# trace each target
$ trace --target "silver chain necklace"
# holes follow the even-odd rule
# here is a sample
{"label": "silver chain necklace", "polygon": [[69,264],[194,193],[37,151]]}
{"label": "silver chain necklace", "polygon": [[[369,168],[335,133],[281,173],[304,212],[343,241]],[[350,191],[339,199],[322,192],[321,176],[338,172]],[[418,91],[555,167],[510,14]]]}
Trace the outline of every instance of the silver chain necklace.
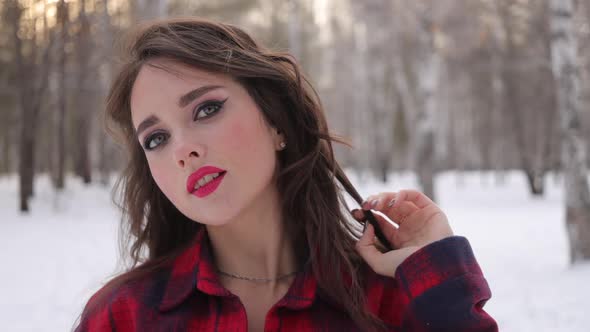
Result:
{"label": "silver chain necklace", "polygon": [[264,278],[248,277],[236,275],[230,273],[224,272],[218,269],[217,268],[217,272],[220,274],[231,278],[243,280],[255,282],[264,283],[275,281],[277,281],[290,277],[302,271],[297,271],[291,272],[287,274],[282,275],[275,278]]}

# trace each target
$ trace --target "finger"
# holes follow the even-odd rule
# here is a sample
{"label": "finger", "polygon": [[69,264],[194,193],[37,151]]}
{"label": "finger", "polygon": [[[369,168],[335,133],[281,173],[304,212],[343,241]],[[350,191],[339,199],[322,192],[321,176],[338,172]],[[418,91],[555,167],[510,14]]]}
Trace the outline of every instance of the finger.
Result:
{"label": "finger", "polygon": [[375,209],[376,210],[381,210],[386,203],[384,202],[388,202],[390,201],[396,197],[397,193],[393,192],[383,192],[376,195],[372,195],[368,197],[367,198],[362,204],[362,208],[365,210]]}
{"label": "finger", "polygon": [[[367,207],[366,210],[371,209],[383,212],[386,214],[395,206],[402,215],[407,215],[414,212],[418,209],[417,205],[413,202],[409,200],[405,200],[398,197],[398,193],[394,192],[384,192],[379,194],[369,196],[365,202],[364,207]],[[400,202],[396,205],[395,202]]]}
{"label": "finger", "polygon": [[357,251],[360,255],[367,263],[374,271],[378,265],[378,261],[381,254],[375,246],[375,235],[373,226],[368,222],[365,231],[357,243],[356,246]]}
{"label": "finger", "polygon": [[361,204],[361,208],[364,210],[367,210],[371,209],[372,205],[374,204],[375,196],[376,195],[370,195],[372,196],[368,196]]}
{"label": "finger", "polygon": [[378,195],[373,196],[373,201],[377,201],[373,209],[380,212],[384,214],[389,218],[396,224],[401,225],[405,220],[408,217],[412,214],[418,211],[419,209],[413,202],[409,201],[399,201],[397,197],[396,193],[384,193],[381,197]]}
{"label": "finger", "polygon": [[415,213],[420,210],[413,202],[407,201],[403,201],[393,205],[385,210],[383,212],[393,220],[396,224],[400,225],[411,215]]}
{"label": "finger", "polygon": [[392,241],[396,232],[397,232],[397,228],[394,223],[384,216],[379,213],[373,213],[378,225],[387,239],[391,245],[393,245]]}
{"label": "finger", "polygon": [[[430,198],[420,191],[409,189],[399,191],[396,200],[396,202],[409,201],[413,202],[418,208],[423,208],[431,204],[435,204]],[[394,204],[395,207],[395,202]]]}
{"label": "finger", "polygon": [[367,223],[367,227],[363,235],[357,243],[356,246],[357,251],[373,271],[384,276],[394,277],[397,268],[406,258],[419,249],[420,248],[415,246],[398,249],[384,254],[378,251],[375,245],[375,236],[373,226],[369,223]]}
{"label": "finger", "polygon": [[[398,197],[398,193],[394,192],[383,192],[379,194],[368,196],[366,200],[363,203],[363,210],[371,210],[379,211],[383,213],[394,222],[400,226],[405,221],[408,216],[419,210],[419,209],[412,201],[403,201]],[[357,220],[362,220],[361,211],[357,213]]]}
{"label": "finger", "polygon": [[411,216],[413,220],[425,222],[425,223],[429,221],[435,217],[440,215],[444,217],[446,220],[446,216],[444,213],[438,206],[433,204],[419,211],[414,215]]}
{"label": "finger", "polygon": [[359,221],[364,221],[365,219],[364,215],[362,211],[363,210],[357,209],[353,209],[351,212],[352,217]]}

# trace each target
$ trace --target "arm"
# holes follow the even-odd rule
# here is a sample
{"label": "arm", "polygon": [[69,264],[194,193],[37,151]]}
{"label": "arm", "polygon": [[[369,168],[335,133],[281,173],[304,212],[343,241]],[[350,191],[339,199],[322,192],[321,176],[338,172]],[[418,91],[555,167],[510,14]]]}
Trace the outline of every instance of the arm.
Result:
{"label": "arm", "polygon": [[408,302],[402,323],[402,330],[407,331],[485,331],[494,332],[498,331],[497,324],[491,316],[483,310],[483,306],[491,296],[491,292],[466,238],[458,236],[453,236],[432,243],[420,249],[406,259],[396,270],[395,277],[406,296]]}
{"label": "arm", "polygon": [[[375,246],[375,231],[372,223],[365,222],[366,229],[357,243],[357,251],[377,274],[395,278],[405,298],[398,304],[402,306],[401,319],[402,331],[498,331],[497,324],[482,308],[485,303],[491,296],[490,290],[466,238],[454,235],[447,218],[440,208],[425,195],[415,190],[403,190],[395,193],[388,192],[370,196],[362,206],[363,210],[377,210],[386,216],[375,214],[375,227],[380,227],[384,238],[394,249],[382,252]],[[353,216],[363,222],[363,215],[357,211],[352,211]],[[398,226],[392,225],[385,216]]]}

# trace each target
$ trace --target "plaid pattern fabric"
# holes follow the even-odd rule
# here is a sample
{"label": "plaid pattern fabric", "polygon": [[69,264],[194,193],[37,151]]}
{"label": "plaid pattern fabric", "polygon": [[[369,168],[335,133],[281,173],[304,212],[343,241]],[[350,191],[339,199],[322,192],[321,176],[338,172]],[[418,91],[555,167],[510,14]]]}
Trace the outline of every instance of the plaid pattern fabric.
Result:
{"label": "plaid pattern fabric", "polygon": [[[206,231],[204,227],[192,245],[176,258],[171,268],[147,279],[124,285],[106,294],[101,294],[101,289],[91,298],[75,331],[247,331],[247,321],[246,312],[239,299],[220,284],[213,263]],[[493,332],[498,331],[496,322],[483,309],[483,305],[491,296],[491,292],[466,238],[458,236],[453,236],[423,247],[405,260],[397,269],[395,278],[382,277],[370,270],[365,271],[368,275],[367,303],[370,310],[383,320],[391,331],[482,331]],[[266,315],[265,331],[359,331],[343,309],[323,298],[318,290],[316,279],[309,268],[297,275],[286,295]],[[100,305],[90,306],[99,294],[105,296]]]}

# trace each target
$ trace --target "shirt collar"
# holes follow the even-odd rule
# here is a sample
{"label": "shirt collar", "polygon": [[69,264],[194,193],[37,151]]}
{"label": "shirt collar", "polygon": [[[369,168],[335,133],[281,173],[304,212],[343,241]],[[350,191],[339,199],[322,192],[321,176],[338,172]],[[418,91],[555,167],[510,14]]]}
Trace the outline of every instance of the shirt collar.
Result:
{"label": "shirt collar", "polygon": [[[168,311],[179,305],[184,301],[196,290],[212,296],[233,296],[220,282],[212,258],[210,242],[205,227],[201,227],[191,245],[185,250],[173,261],[170,274],[165,286],[165,291],[159,306],[160,311]],[[303,271],[297,275],[285,296],[276,305],[293,309],[303,309],[312,305],[316,297],[317,283],[310,265],[306,264]]]}

